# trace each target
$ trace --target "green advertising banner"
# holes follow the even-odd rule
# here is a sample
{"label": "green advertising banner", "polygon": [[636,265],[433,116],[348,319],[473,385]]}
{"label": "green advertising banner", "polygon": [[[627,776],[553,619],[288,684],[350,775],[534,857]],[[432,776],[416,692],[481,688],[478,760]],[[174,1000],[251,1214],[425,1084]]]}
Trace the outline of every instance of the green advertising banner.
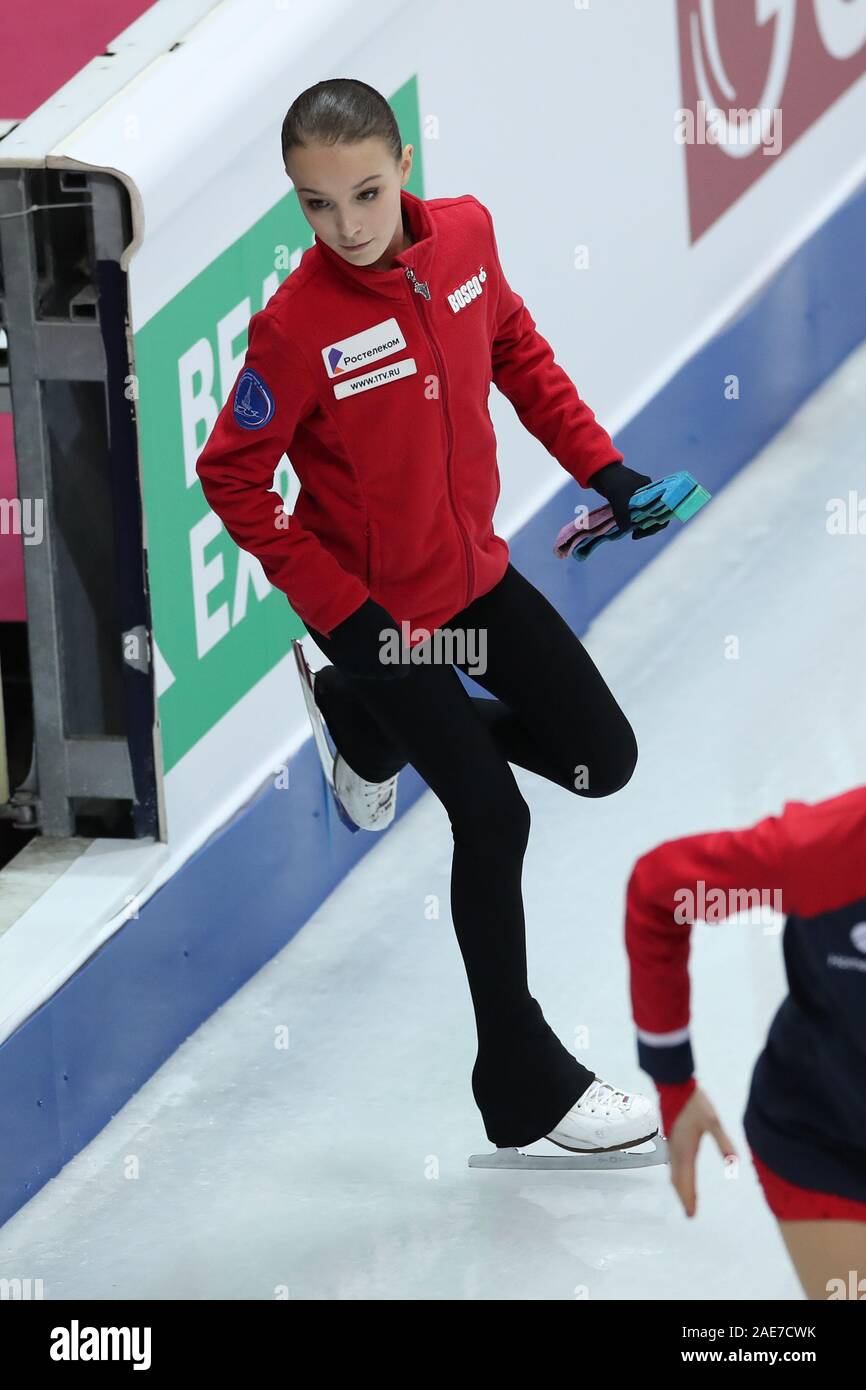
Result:
{"label": "green advertising banner", "polygon": [[[306,631],[284,595],[269,584],[258,560],[235,545],[205,501],[195,469],[195,461],[237,376],[246,347],[248,322],[265,304],[291,270],[291,260],[314,242],[293,188],[143,326],[134,339],[141,462],[154,642],[158,657],[158,700],[165,774],[288,652],[292,639]],[[408,191],[424,196],[416,77],[412,77],[390,100],[405,144],[412,143],[414,153]],[[285,500],[291,481],[285,460],[275,474],[275,485]]]}

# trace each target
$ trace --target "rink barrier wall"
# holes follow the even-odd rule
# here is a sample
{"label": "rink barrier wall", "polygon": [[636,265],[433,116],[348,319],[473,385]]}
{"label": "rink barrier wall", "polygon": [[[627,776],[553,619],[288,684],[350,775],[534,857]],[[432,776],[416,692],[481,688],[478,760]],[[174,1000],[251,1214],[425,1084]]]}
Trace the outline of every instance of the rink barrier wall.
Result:
{"label": "rink barrier wall", "polygon": [[[352,835],[340,822],[324,789],[312,740],[307,740],[289,765],[291,796],[268,784],[68,980],[0,1046],[0,1223],[5,1222],[94,1137],[185,1040],[294,936],[377,839],[362,832]],[[733,320],[698,351],[615,438],[629,465],[655,476],[686,467],[713,495],[761,450],[806,399],[866,336],[866,297],[850,292],[862,274],[862,248],[866,243],[866,184],[805,242]],[[569,482],[509,542],[513,565],[544,592],[578,634],[633,577],[679,534],[678,522],[643,546],[625,542],[580,565],[554,557],[553,539],[578,502],[589,497]],[[397,817],[401,817],[427,788],[410,766],[400,776]],[[723,380],[734,372],[741,382],[739,400],[726,400]],[[467,689],[485,694],[467,678]]]}

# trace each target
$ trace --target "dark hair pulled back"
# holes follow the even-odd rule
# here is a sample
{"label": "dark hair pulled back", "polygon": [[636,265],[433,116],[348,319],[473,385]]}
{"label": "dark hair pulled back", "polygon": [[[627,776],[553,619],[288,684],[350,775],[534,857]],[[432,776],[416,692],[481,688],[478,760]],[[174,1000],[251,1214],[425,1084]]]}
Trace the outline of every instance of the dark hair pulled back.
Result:
{"label": "dark hair pulled back", "polygon": [[331,78],[320,82],[303,91],[292,103],[283,121],[281,137],[283,162],[293,148],[315,143],[330,145],[340,143],[355,144],[370,138],[380,137],[396,162],[401,159],[403,148],[398,124],[388,101],[373,87],[359,79]]}

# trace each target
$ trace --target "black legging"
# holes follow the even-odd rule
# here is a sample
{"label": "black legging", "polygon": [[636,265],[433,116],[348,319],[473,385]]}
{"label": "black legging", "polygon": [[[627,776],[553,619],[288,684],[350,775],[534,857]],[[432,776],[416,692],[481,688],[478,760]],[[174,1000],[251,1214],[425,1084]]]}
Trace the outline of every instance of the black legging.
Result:
{"label": "black legging", "polygon": [[[578,1062],[553,1033],[528,987],[521,877],[531,815],[508,763],[519,765],[582,797],[603,797],[627,784],[637,762],[637,743],[631,727],[584,646],[546,597],[510,564],[500,582],[442,626],[452,633],[472,628],[480,637],[455,664],[497,698],[470,697],[452,664],[414,664],[403,679],[367,680],[346,676],[335,667],[321,683],[320,707],[337,746],[356,773],[375,781],[385,780],[410,762],[441,801],[449,815],[454,841],[451,883],[452,919],[463,958],[476,1018],[478,1049],[471,1085],[489,1140],[499,1146],[526,1145],[548,1134],[589,1086],[596,1074]],[[318,648],[333,662],[328,638],[308,628]],[[472,670],[480,652],[487,658],[484,674]]]}

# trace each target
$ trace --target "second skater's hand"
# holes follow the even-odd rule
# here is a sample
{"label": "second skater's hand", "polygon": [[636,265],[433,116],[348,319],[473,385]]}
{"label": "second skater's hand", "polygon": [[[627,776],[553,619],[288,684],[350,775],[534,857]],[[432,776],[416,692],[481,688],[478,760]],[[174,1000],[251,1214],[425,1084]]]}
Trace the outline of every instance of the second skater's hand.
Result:
{"label": "second skater's hand", "polygon": [[697,1207],[696,1178],[696,1158],[702,1136],[706,1133],[711,1134],[724,1158],[737,1157],[736,1150],[720,1121],[708,1096],[697,1086],[677,1117],[667,1138],[672,1183],[680,1199],[687,1217],[695,1216]]}

